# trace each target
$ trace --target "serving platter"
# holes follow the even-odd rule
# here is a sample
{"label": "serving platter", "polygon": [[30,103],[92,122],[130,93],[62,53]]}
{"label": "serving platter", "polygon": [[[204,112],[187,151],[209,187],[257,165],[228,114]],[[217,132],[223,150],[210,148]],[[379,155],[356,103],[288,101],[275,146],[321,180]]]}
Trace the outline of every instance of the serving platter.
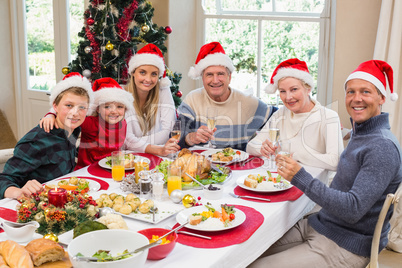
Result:
{"label": "serving platter", "polygon": [[[222,222],[222,227],[218,227],[204,228],[198,225],[192,225],[188,224],[185,226],[186,228],[198,231],[202,231],[213,232],[226,230],[234,228],[239,226],[246,220],[246,216],[244,212],[237,208],[235,208],[235,219],[230,222],[228,226],[224,227]],[[196,206],[184,210],[177,214],[176,216],[176,220],[179,224],[183,224],[188,221],[190,215],[194,214],[195,213],[200,213],[209,210],[204,206]],[[212,204],[212,205],[215,209],[220,208],[220,204]]]}
{"label": "serving platter", "polygon": [[[267,193],[272,192],[278,192],[287,190],[293,187],[293,185],[289,182],[283,178],[281,178],[281,182],[275,183],[273,183],[274,189],[260,189],[249,187],[245,185],[244,186],[244,181],[247,177],[248,175],[244,176],[242,176],[237,179],[236,182],[237,185],[242,188],[250,191],[257,192]],[[273,173],[272,176],[276,177],[279,175]],[[254,175],[261,175],[259,174],[251,174]]]}
{"label": "serving platter", "polygon": [[222,151],[224,149],[208,149],[208,150],[201,152],[201,154],[209,158],[212,163],[219,164],[230,164],[244,161],[248,159],[249,158],[249,154],[243,151],[239,150],[234,150],[235,154],[233,156],[233,160],[229,161],[212,160],[212,159],[210,156],[217,153]]}

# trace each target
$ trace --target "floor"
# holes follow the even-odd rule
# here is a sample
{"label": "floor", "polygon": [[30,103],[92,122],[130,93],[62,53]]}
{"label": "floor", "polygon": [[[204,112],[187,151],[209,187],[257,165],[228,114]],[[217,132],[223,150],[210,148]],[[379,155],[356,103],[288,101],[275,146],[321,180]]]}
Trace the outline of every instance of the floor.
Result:
{"label": "floor", "polygon": [[380,253],[379,258],[379,268],[398,268],[402,267],[402,253],[398,253],[393,251],[390,251],[385,249]]}

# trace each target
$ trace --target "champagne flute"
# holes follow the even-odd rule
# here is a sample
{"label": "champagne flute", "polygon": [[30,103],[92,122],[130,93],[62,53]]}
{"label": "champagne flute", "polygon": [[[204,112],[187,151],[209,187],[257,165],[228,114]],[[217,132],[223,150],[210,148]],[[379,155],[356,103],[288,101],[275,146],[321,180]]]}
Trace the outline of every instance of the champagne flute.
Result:
{"label": "champagne flute", "polygon": [[[272,142],[273,146],[277,146],[280,136],[280,131],[278,127],[277,129],[277,124],[275,120],[271,120],[270,122],[269,120],[269,131],[268,136],[269,134],[269,140]],[[271,155],[271,163],[274,163],[275,159],[275,154],[273,155]]]}
{"label": "champagne flute", "polygon": [[[212,130],[215,128],[216,122],[217,111],[216,108],[210,107],[208,108],[207,109],[207,125],[208,129]],[[209,139],[208,144],[203,147],[209,148],[213,148],[217,147],[213,145],[210,138],[210,141]]]}
{"label": "champagne flute", "polygon": [[[176,120],[173,124],[172,129],[170,133],[170,137],[175,139],[178,143],[180,141],[181,135],[181,122],[180,120]],[[173,153],[171,158],[174,159],[175,159],[177,155],[177,151],[176,153]]]}

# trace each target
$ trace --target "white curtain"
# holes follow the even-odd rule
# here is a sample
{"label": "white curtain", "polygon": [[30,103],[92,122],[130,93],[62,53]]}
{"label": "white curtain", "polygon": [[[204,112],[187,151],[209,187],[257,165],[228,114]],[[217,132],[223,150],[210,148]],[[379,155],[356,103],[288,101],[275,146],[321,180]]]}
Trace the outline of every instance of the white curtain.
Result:
{"label": "white curtain", "polygon": [[[402,0],[382,0],[375,47],[373,59],[382,60],[390,64],[394,71],[394,91],[399,95],[399,99],[395,102],[391,101],[388,96],[386,103],[383,106],[383,111],[390,113],[390,122],[392,131],[402,145],[402,142],[402,93],[402,62],[401,58],[402,54]],[[389,94],[388,89],[387,92]]]}

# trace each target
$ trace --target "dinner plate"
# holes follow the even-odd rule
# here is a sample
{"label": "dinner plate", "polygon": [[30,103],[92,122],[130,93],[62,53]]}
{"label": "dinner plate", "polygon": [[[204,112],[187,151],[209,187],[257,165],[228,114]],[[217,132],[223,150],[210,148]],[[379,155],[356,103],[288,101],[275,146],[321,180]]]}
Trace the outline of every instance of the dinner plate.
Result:
{"label": "dinner plate", "polygon": [[[244,181],[247,177],[248,175],[240,177],[236,180],[237,185],[242,188],[248,190],[256,192],[261,192],[265,193],[270,192],[277,192],[284,191],[289,189],[294,186],[289,182],[283,178],[282,177],[281,182],[277,183],[274,183],[274,185],[275,189],[262,189],[252,188],[245,185],[244,186]],[[278,175],[279,174],[272,173],[272,176],[277,177]],[[248,174],[251,175],[260,175],[258,174]]]}
{"label": "dinner plate", "polygon": [[[135,157],[134,162],[145,162],[149,164],[151,163],[150,159],[142,156],[136,155],[134,153]],[[101,167],[106,169],[110,169],[112,168],[111,165],[105,163],[109,160],[106,157],[102,159],[97,163],[101,166]],[[133,167],[131,168],[125,168],[125,170],[134,170],[135,168]]]}
{"label": "dinner plate", "polygon": [[[229,225],[225,227],[222,222],[222,227],[204,228],[203,228],[198,225],[193,225],[187,224],[185,227],[189,229],[200,231],[221,231],[234,228],[239,226],[246,220],[246,216],[244,212],[239,209],[235,208],[235,220],[231,221]],[[200,213],[209,210],[204,206],[196,206],[184,210],[177,214],[176,216],[176,220],[179,224],[183,224],[188,221],[189,216],[195,213]],[[212,206],[216,209],[220,208],[220,204],[212,204]]]}
{"label": "dinner plate", "polygon": [[[101,186],[99,182],[92,180],[88,178],[83,178],[89,182],[89,192],[96,192],[100,190]],[[48,187],[50,187],[55,186],[52,188],[56,188],[59,181],[62,180],[67,180],[67,182],[70,178],[70,177],[68,178],[62,178],[50,181],[45,183]],[[77,176],[78,179],[81,179],[79,178],[81,177]]]}
{"label": "dinner plate", "polygon": [[[235,152],[240,152],[240,155],[238,154],[233,155],[233,160],[231,161],[215,161],[211,159],[211,162],[219,164],[229,164],[243,161],[248,159],[249,158],[249,154],[243,151],[234,149]],[[201,152],[201,154],[206,156],[207,157],[211,156],[211,155],[221,151],[224,149],[209,149],[209,150]]]}

